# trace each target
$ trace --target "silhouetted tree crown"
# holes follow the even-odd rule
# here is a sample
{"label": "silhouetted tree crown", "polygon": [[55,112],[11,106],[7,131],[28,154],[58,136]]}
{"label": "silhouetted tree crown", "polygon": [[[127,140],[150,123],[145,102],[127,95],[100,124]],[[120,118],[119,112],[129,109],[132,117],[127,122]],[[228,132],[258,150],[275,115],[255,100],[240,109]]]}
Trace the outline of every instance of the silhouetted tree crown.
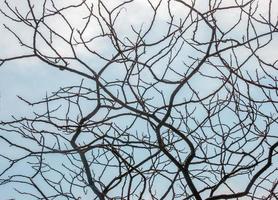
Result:
{"label": "silhouetted tree crown", "polygon": [[[31,78],[25,81],[37,81],[37,88],[31,93],[17,96],[18,102],[29,106],[26,110],[16,110],[16,115],[12,115],[17,107],[8,101],[0,107],[0,190],[13,191],[1,194],[1,198],[62,200],[123,199],[129,200],[134,199],[193,199],[197,200],[236,199],[278,199],[277,147],[278,143],[278,63],[277,50],[278,2],[270,0],[191,0],[59,0],[4,0],[0,6],[1,33],[0,76],[4,69],[16,70],[17,78],[12,83],[7,82],[0,89],[15,85],[20,89],[19,78],[24,72]],[[40,87],[39,72],[30,70],[39,66],[48,69],[50,89],[45,96],[36,97],[37,91],[44,92]],[[9,111],[9,116],[1,116],[3,108]],[[9,89],[15,98],[14,86]],[[52,83],[52,76],[60,77]],[[72,81],[73,74],[78,83]]]}

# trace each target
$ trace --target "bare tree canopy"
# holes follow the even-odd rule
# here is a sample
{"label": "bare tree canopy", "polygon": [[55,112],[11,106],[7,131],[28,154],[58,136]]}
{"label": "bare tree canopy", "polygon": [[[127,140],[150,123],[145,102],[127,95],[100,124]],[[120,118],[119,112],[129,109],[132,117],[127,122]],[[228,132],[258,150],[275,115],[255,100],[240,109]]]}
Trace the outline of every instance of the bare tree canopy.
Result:
{"label": "bare tree canopy", "polygon": [[[210,200],[223,199],[278,199],[278,49],[278,1],[270,0],[73,0],[4,0],[0,6],[0,95],[0,199],[88,200],[97,199],[103,200],[170,199]],[[26,92],[16,93],[25,89],[32,81],[33,87]],[[48,84],[47,89],[41,86],[43,82]]]}

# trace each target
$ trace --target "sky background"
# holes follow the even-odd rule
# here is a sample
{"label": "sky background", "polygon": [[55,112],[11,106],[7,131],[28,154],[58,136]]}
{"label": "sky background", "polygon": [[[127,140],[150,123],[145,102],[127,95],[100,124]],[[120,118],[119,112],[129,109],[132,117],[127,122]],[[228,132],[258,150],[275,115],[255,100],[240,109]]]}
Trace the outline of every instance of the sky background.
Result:
{"label": "sky background", "polygon": [[[37,59],[23,59],[12,61],[0,66],[0,121],[11,120],[11,115],[18,116],[31,116],[33,111],[24,103],[17,98],[17,95],[24,97],[31,101],[37,101],[41,99],[62,87],[73,85],[79,85],[82,78],[78,75],[51,67],[43,63]],[[132,33],[130,25],[138,29],[142,26],[147,27],[152,16],[152,11],[146,0],[136,0],[133,4],[128,5],[119,17],[118,22],[115,26],[120,38],[128,37],[134,39],[135,35]],[[0,58],[6,58],[12,56],[25,54],[30,52],[26,48],[20,47],[17,40],[1,25],[0,34]],[[157,22],[147,38],[149,42],[155,41],[165,35],[167,24],[164,22],[170,18],[167,12],[167,5],[164,0],[158,12]],[[207,78],[207,79],[196,76],[190,83],[201,95],[205,96],[219,87],[220,82]],[[239,14],[238,10],[232,10],[229,12],[223,11],[219,11],[216,15],[217,23],[223,30],[227,29],[235,23],[238,19]],[[32,31],[20,24],[14,23],[0,15],[0,22],[7,25],[20,34],[22,38],[26,43],[31,44],[32,36]],[[275,48],[278,44],[278,37],[273,37],[271,43],[257,53],[268,62],[273,63],[277,58],[277,52]],[[71,25],[81,30],[85,23],[80,23],[87,13],[86,9],[83,7],[78,9],[74,9],[64,14],[73,23]],[[103,39],[97,39],[89,46],[103,55],[108,56],[114,53],[109,42]],[[77,51],[79,56],[97,70],[103,66],[104,61],[98,59],[89,53],[83,48],[78,48]],[[177,66],[183,61],[192,62],[187,56],[189,55],[197,57],[202,55],[185,45],[174,64]],[[107,80],[112,80],[121,77],[121,72],[125,70],[119,65],[115,65],[104,72],[103,77]],[[56,31],[64,35],[66,39],[69,35],[69,30],[62,21],[49,18],[48,22],[50,26],[54,27]],[[236,39],[241,40],[246,27],[246,18],[242,22],[235,30],[230,32],[227,36]],[[184,13],[188,10],[176,2],[171,7],[177,23],[180,18],[185,18]],[[72,55],[69,46],[57,38],[56,45],[58,52],[65,56]],[[206,41],[210,38],[209,29],[204,25],[198,30],[197,35],[199,41]],[[268,12],[268,1],[257,1],[259,4],[256,16],[260,14],[266,16]],[[9,198],[15,195],[12,185],[0,186],[0,193],[5,193],[5,198]],[[98,34],[100,30],[94,20],[84,35],[88,37]],[[243,67],[252,74],[259,68],[255,60],[251,60]],[[14,4],[23,13],[27,12],[26,1],[10,1],[11,5]],[[196,6],[200,11],[205,12],[208,8],[208,1],[197,0]],[[239,55],[239,60],[243,60],[251,54],[244,48],[238,48],[236,53]],[[278,15],[278,3],[273,1],[271,18],[274,23]],[[154,70],[158,75],[162,74],[161,66],[166,62],[163,60],[154,66]],[[1,143],[2,149],[12,156],[18,155],[17,151],[13,150],[9,152],[7,145]],[[104,1],[108,8],[114,8],[120,1]],[[259,34],[267,31],[267,26],[257,24],[256,27]],[[39,43],[38,48],[47,54],[52,52],[44,46],[43,43]],[[160,85],[168,97],[172,89],[170,86]],[[62,7],[77,1],[59,1],[56,5]],[[177,98],[177,102],[183,100],[187,89],[185,87]],[[149,55],[157,52],[160,47],[157,49],[148,49],[147,53],[143,59],[147,59]],[[254,89],[252,97],[260,99],[262,94],[258,90]],[[212,74],[217,72],[207,67],[201,69],[205,73]],[[87,71],[79,65],[75,63],[69,66],[82,71]],[[273,108],[268,104],[264,109],[266,113],[273,112]],[[174,80],[180,78],[176,75],[169,73],[168,79]],[[237,190],[242,188],[238,181],[232,184]],[[272,125],[271,134],[275,134],[277,130],[277,125]],[[41,5],[36,4],[35,8],[39,17]],[[202,109],[196,112],[196,117],[202,117]],[[6,166],[6,161],[0,159],[0,166]],[[231,52],[227,52],[227,54],[223,53],[224,58],[228,57]],[[191,38],[190,29],[185,37]],[[4,4],[0,8],[1,9],[8,12]],[[22,170],[22,166],[17,166],[14,170]],[[277,71],[269,69],[269,73],[277,73]],[[225,2],[222,6],[229,6],[229,2]],[[162,99],[156,98],[153,103],[160,101]],[[42,111],[44,107],[39,107],[37,111]],[[231,117],[224,114],[223,119]],[[184,69],[176,68],[183,73]],[[154,5],[159,1],[151,1]],[[266,79],[266,83],[274,81]],[[267,38],[260,41],[262,42],[267,41]],[[246,89],[242,86],[242,93]],[[60,159],[54,157],[49,160]],[[244,179],[239,181],[244,184]],[[275,97],[275,93],[271,94]]]}

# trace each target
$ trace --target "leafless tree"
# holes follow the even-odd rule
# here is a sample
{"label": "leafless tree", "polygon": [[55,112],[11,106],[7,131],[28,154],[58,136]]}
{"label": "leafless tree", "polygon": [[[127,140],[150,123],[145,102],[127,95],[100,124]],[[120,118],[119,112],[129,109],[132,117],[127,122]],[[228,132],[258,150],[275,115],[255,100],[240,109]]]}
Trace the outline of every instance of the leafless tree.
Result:
{"label": "leafless tree", "polygon": [[[14,195],[23,199],[183,199],[209,200],[224,199],[278,199],[277,147],[278,143],[278,68],[277,57],[278,7],[277,2],[270,0],[191,0],[74,0],[41,0],[5,0],[1,6],[2,31],[16,39],[19,46],[11,44],[13,51],[0,56],[0,70],[17,61],[35,60],[41,65],[62,70],[64,80],[70,72],[80,77],[80,84],[73,84],[48,93],[35,102],[31,96],[18,96],[18,101],[27,104],[32,114],[28,112],[0,121],[0,145],[9,149],[1,152],[0,187],[10,187],[15,189]],[[1,194],[1,198],[9,197]]]}

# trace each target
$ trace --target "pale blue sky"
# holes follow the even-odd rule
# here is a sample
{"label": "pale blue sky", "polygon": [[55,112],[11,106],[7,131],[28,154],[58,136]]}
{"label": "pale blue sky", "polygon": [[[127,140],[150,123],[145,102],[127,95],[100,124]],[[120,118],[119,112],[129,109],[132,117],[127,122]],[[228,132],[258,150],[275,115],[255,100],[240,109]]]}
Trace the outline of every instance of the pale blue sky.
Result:
{"label": "pale blue sky", "polygon": [[[15,96],[19,95],[35,102],[45,97],[46,93],[50,94],[64,86],[79,85],[82,79],[79,75],[49,67],[36,59],[26,59],[7,63],[0,67],[0,121],[11,119],[10,115],[19,116],[31,116],[33,111]],[[128,36],[131,40],[135,40],[135,36],[130,27],[131,23],[138,30],[142,25],[143,29],[149,26],[152,11],[149,5],[146,9],[147,1],[136,0],[134,4],[129,5],[119,17],[119,21],[115,26],[120,38],[129,43],[123,38]],[[199,73],[188,82],[200,96],[204,97],[217,89],[222,81],[201,77]],[[158,13],[157,23],[146,39],[147,44],[160,39],[166,32],[168,18],[166,1],[164,1]],[[17,41],[11,37],[9,33],[1,26],[0,33],[5,40],[0,40],[0,58],[29,52],[16,45]],[[182,74],[186,72],[183,62],[189,65],[194,62],[189,56],[201,59],[203,54],[198,52],[185,43],[177,58],[171,65],[175,70]],[[216,12],[215,17],[220,28],[226,29],[236,23],[240,12],[236,10],[229,12]],[[97,72],[106,62],[91,54],[83,48],[75,48],[79,56]],[[277,58],[276,48],[278,44],[277,36],[273,35],[273,41],[257,54],[265,59],[272,64]],[[116,53],[108,40],[98,39],[91,43],[89,47],[108,57]],[[125,71],[124,65],[118,64],[112,64],[103,74],[103,78],[109,81],[123,78]],[[237,119],[230,110],[226,109],[221,113],[220,118],[230,127],[216,127],[217,132],[227,131]],[[241,24],[227,35],[225,39],[233,38],[242,41],[246,31],[246,17]],[[65,14],[72,21],[72,25],[80,30],[83,24],[79,22],[84,16],[80,14],[86,8],[82,8]],[[0,14],[0,20],[9,25],[21,34],[25,42],[30,43],[32,38],[29,30],[3,19]],[[67,39],[69,31],[61,20],[54,20],[50,18],[48,23]],[[206,111],[200,104],[194,104],[187,106],[191,111],[196,107],[193,117],[200,122],[205,117]],[[180,18],[184,19],[184,13],[189,10],[177,3],[173,3],[172,8],[175,16],[174,20],[177,24]],[[210,30],[202,23],[196,34],[198,40],[202,42],[210,40]],[[152,67],[158,78],[164,73],[165,63],[169,60],[168,55]],[[163,105],[163,101],[158,92],[147,92],[144,98],[153,98],[150,103],[157,106]],[[182,102],[190,97],[189,89],[187,85],[180,90],[175,100],[176,103]],[[255,70],[260,68],[255,60],[250,59],[242,68],[254,76]],[[57,39],[57,49],[64,56],[72,55],[69,47],[62,41]],[[145,61],[158,52],[164,44],[155,48],[149,46],[141,59]],[[200,72],[213,76],[221,77],[221,74],[206,64],[201,67]],[[237,48],[238,62],[243,62],[251,53],[245,48]],[[89,39],[91,35],[97,34],[102,30],[95,28],[98,24],[94,21],[85,33],[85,38]],[[14,197],[13,185],[0,186],[0,191],[5,193],[5,198]],[[158,84],[157,87],[164,92],[167,101],[171,93],[175,87],[164,84]],[[245,187],[246,179],[238,178],[230,185],[239,190]],[[251,86],[252,98],[261,100],[264,96],[261,91]],[[277,117],[273,105],[267,104],[260,109],[266,114],[272,113]],[[258,12],[267,16],[267,4],[261,0]],[[48,157],[49,161],[59,165],[59,161],[67,162],[57,154],[52,157]],[[145,124],[139,120],[136,124],[133,131],[146,131]],[[165,77],[170,80],[180,80],[181,76],[169,71]],[[196,7],[203,11],[208,10],[208,5],[202,1],[198,0]],[[146,81],[153,82],[153,78],[148,70],[143,70],[142,74]],[[260,116],[255,122],[261,129],[265,129],[264,118]],[[119,127],[123,128],[128,124],[127,119],[114,120]],[[194,27],[190,27],[184,35],[184,39],[190,41]],[[273,136],[277,135],[277,120],[268,132]],[[90,112],[91,102],[83,102],[84,114]],[[268,32],[268,25],[258,25],[258,33]],[[274,1],[272,12],[272,20],[275,21],[278,11]],[[139,161],[148,153],[139,151],[134,154]],[[247,88],[242,82],[238,81],[241,93],[246,94]],[[193,129],[196,125],[192,119],[188,124],[181,126],[185,129],[189,127]],[[156,186],[158,193],[163,192],[167,186],[165,179],[165,185]],[[278,76],[277,69],[266,69],[273,77]],[[46,53],[52,53],[42,43],[38,48]],[[233,52],[228,50],[221,55],[228,60]],[[86,70],[74,62],[70,67],[82,71]],[[26,10],[25,4],[15,0],[17,7]],[[118,1],[106,2],[107,7],[114,7]],[[89,87],[94,87],[93,83],[85,79],[84,84]],[[222,90],[218,93],[223,98],[227,95],[227,91]],[[38,112],[42,112],[46,108],[42,106],[34,109]],[[273,90],[269,93],[278,101],[277,94]],[[275,83],[268,76],[264,83]],[[22,166],[16,166],[13,171],[22,171]],[[221,65],[220,61],[216,59],[210,59],[217,65]],[[184,40],[180,40],[176,46],[176,52]],[[5,152],[9,154],[17,155],[16,150]],[[111,93],[116,94],[116,87],[111,87]],[[231,66],[236,66],[236,60],[232,58]],[[77,113],[75,110],[71,113],[73,118],[76,118]],[[277,141],[277,137],[269,140],[270,144]],[[6,161],[0,159],[0,163],[5,167]],[[243,150],[247,151],[252,147],[247,145]],[[180,107],[181,112],[185,114],[184,108]],[[0,139],[0,145],[7,148],[3,143]],[[225,47],[226,43],[222,43],[219,47]],[[178,111],[173,111],[173,115],[178,115]],[[206,49],[208,45],[203,45],[202,50]],[[214,133],[205,129],[209,135]],[[227,75],[227,71],[223,69],[222,72]],[[239,130],[238,135],[245,134]],[[228,6],[226,1],[222,6]],[[154,5],[159,1],[153,0]],[[102,169],[95,169],[96,173]],[[220,192],[226,189],[221,187]],[[265,41],[267,36],[260,41]],[[258,74],[263,74],[261,69]],[[112,178],[106,173],[107,178]],[[209,151],[213,152],[213,146]],[[26,167],[26,173],[28,173],[28,167]],[[91,197],[84,197],[85,200]],[[236,148],[234,144],[231,148]]]}

